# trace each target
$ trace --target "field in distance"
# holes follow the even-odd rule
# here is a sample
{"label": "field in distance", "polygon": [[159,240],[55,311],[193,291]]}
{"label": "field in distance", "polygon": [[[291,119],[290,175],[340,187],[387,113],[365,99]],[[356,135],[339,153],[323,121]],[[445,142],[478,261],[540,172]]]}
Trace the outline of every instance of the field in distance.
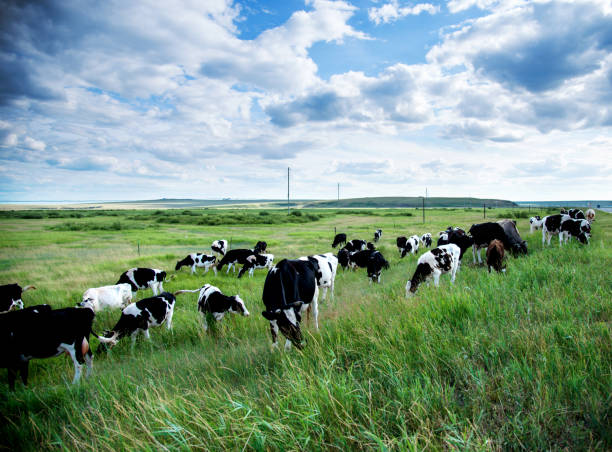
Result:
{"label": "field in distance", "polygon": [[[0,212],[0,283],[34,284],[38,289],[24,294],[25,306],[47,302],[55,307],[74,306],[87,288],[115,283],[122,272],[136,266],[160,268],[177,275],[163,286],[168,290],[194,289],[211,282],[228,295],[240,294],[252,316],[225,318],[212,333],[204,334],[196,307],[197,294],[179,295],[171,332],[162,327],[151,330],[152,341],[138,340],[133,352],[127,339],[109,353],[95,356],[93,377],[72,386],[72,362],[67,356],[31,362],[29,386],[9,393],[5,369],[0,372],[0,447],[15,450],[49,449],[86,450],[276,450],[383,449],[400,450],[447,449],[482,450],[515,449],[612,449],[612,278],[612,215],[598,211],[590,246],[574,242],[560,249],[556,238],[549,247],[542,247],[540,231],[530,236],[528,221],[516,209],[487,209],[487,221],[517,214],[520,233],[528,241],[529,256],[507,259],[507,273],[489,275],[483,267],[473,265],[468,251],[453,287],[445,274],[439,288],[422,286],[414,297],[406,300],[403,287],[416,268],[416,255],[400,259],[395,244],[396,236],[438,232],[453,224],[467,229],[482,220],[482,209],[429,209],[424,223],[415,209],[297,209],[290,215],[278,210],[193,209],[179,210],[80,210]],[[337,272],[335,298],[320,302],[319,332],[304,318],[305,350],[286,353],[271,350],[268,322],[260,315],[264,270],[239,280],[231,273],[190,275],[188,268],[174,273],[175,263],[191,252],[209,252],[213,239],[228,239],[234,248],[250,248],[263,239],[276,260],[330,251],[335,230],[370,241],[378,227],[384,231],[378,246],[391,265],[379,285],[369,285],[365,270]],[[102,312],[96,318],[93,329],[98,333],[115,325],[119,312]],[[549,211],[532,209],[530,213],[544,215]],[[136,298],[152,296],[146,290]]]}

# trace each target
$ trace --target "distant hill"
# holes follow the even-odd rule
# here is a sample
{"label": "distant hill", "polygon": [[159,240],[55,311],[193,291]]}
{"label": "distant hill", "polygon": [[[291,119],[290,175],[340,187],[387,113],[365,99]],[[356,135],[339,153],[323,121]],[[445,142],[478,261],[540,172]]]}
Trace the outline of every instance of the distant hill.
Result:
{"label": "distant hill", "polygon": [[[356,198],[336,200],[316,201],[305,203],[302,207],[311,208],[416,208],[422,206],[422,197],[369,197],[365,198]],[[492,207],[519,207],[514,202],[507,200],[492,199],[470,198],[436,197],[428,197],[425,202],[426,207],[481,207],[485,204]]]}

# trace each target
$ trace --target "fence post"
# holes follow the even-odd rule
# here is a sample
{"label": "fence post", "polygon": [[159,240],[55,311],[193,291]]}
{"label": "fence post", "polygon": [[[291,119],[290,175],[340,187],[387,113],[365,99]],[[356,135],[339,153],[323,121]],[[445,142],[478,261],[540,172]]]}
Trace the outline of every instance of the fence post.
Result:
{"label": "fence post", "polygon": [[483,218],[486,219],[486,205],[487,204],[483,203]]}
{"label": "fence post", "polygon": [[140,256],[140,246],[139,241],[137,242],[138,256]]}

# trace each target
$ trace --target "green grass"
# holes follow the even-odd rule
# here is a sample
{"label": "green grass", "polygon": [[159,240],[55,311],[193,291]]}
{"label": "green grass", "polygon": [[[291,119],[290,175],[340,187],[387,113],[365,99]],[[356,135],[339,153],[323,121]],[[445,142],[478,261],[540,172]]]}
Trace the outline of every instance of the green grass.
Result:
{"label": "green grass", "polygon": [[[427,222],[398,210],[327,211],[303,224],[292,220],[312,214],[309,210],[289,218],[280,212],[252,211],[249,216],[290,220],[273,224],[237,223],[241,210],[174,212],[129,211],[72,218],[0,218],[0,283],[34,284],[39,288],[24,295],[26,305],[46,302],[58,307],[75,305],[86,288],[115,283],[121,271],[136,265],[170,269],[188,252],[208,250],[213,239],[231,239],[233,248],[251,246],[263,239],[277,259],[329,251],[335,228],[353,238],[372,238],[374,229],[383,228],[380,249],[391,264],[380,285],[369,286],[364,270],[337,274],[335,299],[321,302],[319,333],[307,321],[303,326],[308,343],[304,351],[272,352],[267,323],[260,315],[264,270],[239,280],[230,274],[190,275],[186,268],[163,286],[170,291],[196,288],[207,282],[244,299],[252,317],[227,317],[212,334],[204,334],[196,308],[196,293],[178,296],[172,332],[160,327],[151,331],[152,343],[140,339],[132,352],[128,340],[95,360],[93,377],[72,386],[72,362],[66,357],[31,362],[29,386],[9,393],[3,370],[0,376],[0,446],[9,449],[136,450],[321,450],[382,449],[400,450],[447,449],[478,450],[519,449],[609,450],[612,446],[612,252],[612,216],[598,211],[591,244],[542,247],[540,232],[530,236],[527,218],[517,220],[522,236],[528,239],[530,255],[507,260],[507,275],[488,274],[483,267],[472,266],[469,252],[453,286],[444,275],[439,288],[422,286],[414,298],[404,299],[404,285],[415,269],[416,256],[399,259],[395,246],[395,236],[440,231],[452,224],[467,227],[482,220],[482,210],[427,210]],[[117,311],[98,314],[94,327],[98,332],[113,325],[118,317]],[[199,225],[183,218],[201,218],[204,214],[223,219],[219,225]],[[160,216],[180,218],[178,223],[156,222]],[[83,225],[79,230],[61,226],[66,223]],[[498,218],[497,211],[487,212],[487,217]]]}

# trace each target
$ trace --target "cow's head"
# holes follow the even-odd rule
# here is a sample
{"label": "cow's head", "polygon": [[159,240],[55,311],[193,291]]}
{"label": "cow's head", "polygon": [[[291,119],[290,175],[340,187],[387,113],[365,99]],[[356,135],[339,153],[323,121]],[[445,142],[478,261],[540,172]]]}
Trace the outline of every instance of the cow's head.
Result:
{"label": "cow's head", "polygon": [[589,234],[582,232],[578,235],[578,237],[577,238],[580,243],[585,244],[589,244]]}
{"label": "cow's head", "polygon": [[407,298],[411,297],[415,293],[417,289],[417,285],[416,284],[412,284],[412,280],[408,280],[405,287],[406,295]]}
{"label": "cow's head", "polygon": [[295,346],[299,349],[304,349],[303,338],[300,327],[301,316],[300,313],[300,309],[303,303],[298,301],[274,310],[263,311],[262,315],[271,322],[275,321],[282,334]]}
{"label": "cow's head", "polygon": [[231,309],[234,313],[238,314],[242,314],[244,316],[249,316],[250,314],[246,307],[245,303],[244,302],[240,297],[238,294],[231,298],[233,298]]}
{"label": "cow's head", "polygon": [[527,242],[525,241],[520,242],[522,243],[516,243],[512,245],[513,251],[518,254],[528,254],[527,246]]}
{"label": "cow's head", "polygon": [[88,308],[95,312],[95,303],[93,299],[89,298],[85,298],[79,303],[77,303],[77,306],[80,307],[84,308]]}

